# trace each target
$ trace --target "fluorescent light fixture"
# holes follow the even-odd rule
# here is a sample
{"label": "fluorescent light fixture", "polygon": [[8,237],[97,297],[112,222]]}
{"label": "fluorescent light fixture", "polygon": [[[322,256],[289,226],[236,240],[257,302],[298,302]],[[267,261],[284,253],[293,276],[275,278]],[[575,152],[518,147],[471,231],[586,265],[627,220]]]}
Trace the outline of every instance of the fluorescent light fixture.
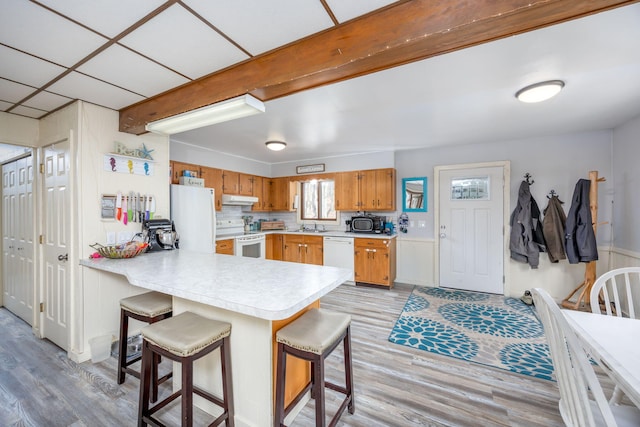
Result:
{"label": "fluorescent light fixture", "polygon": [[230,99],[183,113],[148,123],[146,126],[146,130],[151,132],[168,135],[182,132],[248,116],[263,112],[265,112],[265,105],[259,100],[247,94],[242,96]]}
{"label": "fluorescent light fixture", "polygon": [[267,148],[273,151],[279,151],[283,150],[286,146],[286,143],[281,141],[268,141],[264,144],[268,147]]}
{"label": "fluorescent light fixture", "polygon": [[530,85],[519,90],[515,95],[516,98],[522,102],[529,103],[537,103],[551,98],[561,91],[564,86],[564,82],[560,80],[551,80]]}

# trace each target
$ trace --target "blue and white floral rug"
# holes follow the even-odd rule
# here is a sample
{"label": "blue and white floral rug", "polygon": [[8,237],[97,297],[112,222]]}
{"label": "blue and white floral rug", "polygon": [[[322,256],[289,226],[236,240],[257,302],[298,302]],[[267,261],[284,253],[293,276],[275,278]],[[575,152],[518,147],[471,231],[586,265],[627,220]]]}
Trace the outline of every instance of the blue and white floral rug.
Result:
{"label": "blue and white floral rug", "polygon": [[438,288],[415,288],[410,296],[389,337],[391,342],[443,355],[449,356],[547,380],[553,380],[553,367],[543,329],[532,307],[525,304],[518,299],[491,294]]}

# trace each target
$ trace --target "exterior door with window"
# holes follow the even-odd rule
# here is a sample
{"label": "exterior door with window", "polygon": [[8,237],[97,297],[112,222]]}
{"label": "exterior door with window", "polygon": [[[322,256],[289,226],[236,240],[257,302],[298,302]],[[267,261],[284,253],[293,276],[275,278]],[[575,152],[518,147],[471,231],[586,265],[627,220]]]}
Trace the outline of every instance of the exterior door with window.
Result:
{"label": "exterior door with window", "polygon": [[461,169],[442,169],[437,171],[439,178],[439,227],[437,231],[439,239],[439,264],[440,286],[451,288],[500,294],[504,293],[503,273],[504,254],[504,167],[498,166]]}

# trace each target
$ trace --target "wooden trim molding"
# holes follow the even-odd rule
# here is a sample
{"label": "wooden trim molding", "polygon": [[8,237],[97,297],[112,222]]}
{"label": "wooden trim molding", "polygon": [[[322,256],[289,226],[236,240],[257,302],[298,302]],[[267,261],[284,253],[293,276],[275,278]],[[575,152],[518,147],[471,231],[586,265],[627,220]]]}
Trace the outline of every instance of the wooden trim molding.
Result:
{"label": "wooden trim molding", "polygon": [[119,131],[135,134],[145,133],[146,123],[188,111],[248,93],[263,101],[267,101],[309,89],[341,81],[522,33],[637,2],[616,0],[533,0],[476,0],[472,2],[461,0],[412,0],[399,2],[376,13],[368,14],[301,40],[255,57],[120,110]]}

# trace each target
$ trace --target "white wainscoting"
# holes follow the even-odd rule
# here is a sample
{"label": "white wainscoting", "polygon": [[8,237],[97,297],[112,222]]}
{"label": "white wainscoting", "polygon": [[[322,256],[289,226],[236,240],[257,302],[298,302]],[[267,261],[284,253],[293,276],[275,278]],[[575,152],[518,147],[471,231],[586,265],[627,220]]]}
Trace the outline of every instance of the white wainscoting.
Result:
{"label": "white wainscoting", "polygon": [[[640,266],[640,253],[617,248],[612,248],[610,251],[610,269],[614,269],[626,267],[635,267]],[[599,272],[600,274],[604,272]]]}
{"label": "white wainscoting", "polygon": [[[549,291],[556,300],[560,301],[584,280],[585,263],[571,265],[564,260],[556,264],[550,264],[547,254],[540,254],[540,265],[538,269],[530,269],[528,265],[509,261],[505,267],[509,272],[510,282],[505,284],[505,296],[520,297],[524,291],[536,287],[541,287]],[[397,261],[396,282],[424,286],[437,286],[434,267],[434,255],[435,243],[433,239],[415,238],[399,236],[397,240]],[[640,266],[640,253],[615,248],[599,247],[599,260],[597,264],[597,277],[611,269],[631,266]]]}
{"label": "white wainscoting", "polygon": [[397,259],[396,282],[424,286],[435,286],[434,269],[434,239],[414,238],[398,236],[397,241]]}

